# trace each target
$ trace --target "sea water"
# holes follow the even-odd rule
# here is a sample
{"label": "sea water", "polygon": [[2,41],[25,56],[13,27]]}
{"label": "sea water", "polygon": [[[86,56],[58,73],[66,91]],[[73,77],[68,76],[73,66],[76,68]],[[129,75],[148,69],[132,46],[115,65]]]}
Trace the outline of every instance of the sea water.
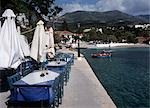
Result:
{"label": "sea water", "polygon": [[84,49],[80,51],[83,53],[91,66],[95,74],[106,90],[118,108],[149,108],[150,106],[150,73],[149,62],[150,58],[149,56],[150,52],[150,48],[115,48],[110,50],[112,50],[112,57],[110,58],[92,58],[91,55],[93,53],[97,53],[101,51],[100,49]]}

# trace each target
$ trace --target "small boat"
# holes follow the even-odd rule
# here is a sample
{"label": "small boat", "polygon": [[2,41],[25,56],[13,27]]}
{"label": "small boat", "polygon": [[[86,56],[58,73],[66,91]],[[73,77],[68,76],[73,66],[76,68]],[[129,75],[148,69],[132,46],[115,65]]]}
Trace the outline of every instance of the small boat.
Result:
{"label": "small boat", "polygon": [[114,51],[112,50],[103,50],[103,52],[108,53],[112,53]]}
{"label": "small boat", "polygon": [[98,58],[107,57],[111,57],[113,55],[109,52],[101,51],[103,52],[92,54],[90,55],[94,58]]}

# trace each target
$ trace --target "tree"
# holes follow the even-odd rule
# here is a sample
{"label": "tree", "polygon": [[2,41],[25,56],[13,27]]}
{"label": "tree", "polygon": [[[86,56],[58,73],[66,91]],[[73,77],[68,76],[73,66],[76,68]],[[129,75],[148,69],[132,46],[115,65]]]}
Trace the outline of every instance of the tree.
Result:
{"label": "tree", "polygon": [[60,35],[59,35],[55,33],[54,36],[54,42],[57,43],[61,42],[61,38]]}
{"label": "tree", "polygon": [[90,41],[89,35],[88,34],[84,34],[81,40],[88,42]]}
{"label": "tree", "polygon": [[62,24],[62,30],[64,30],[68,31],[69,29],[68,30],[68,25],[65,19]]}
{"label": "tree", "polygon": [[135,35],[132,33],[127,31],[126,30],[125,35],[127,39],[127,42],[131,43],[135,43],[136,42]]}
{"label": "tree", "polygon": [[112,35],[114,31],[111,29],[103,28],[103,33],[108,35]]}
{"label": "tree", "polygon": [[16,13],[22,12],[20,13],[28,11],[28,8],[27,8],[22,0],[1,0],[1,8],[2,8],[1,12],[3,13],[5,9],[10,8],[11,9]]}
{"label": "tree", "polygon": [[89,32],[89,36],[91,41],[93,41],[97,40],[97,34],[95,29],[91,29]]}
{"label": "tree", "polygon": [[73,34],[73,39],[75,40],[75,44],[79,38],[79,36],[74,36]]}
{"label": "tree", "polygon": [[36,14],[36,15],[40,17],[41,19],[46,20],[45,17],[48,17],[49,19],[55,16],[62,11],[62,8],[61,8],[57,6],[55,6],[54,1],[56,0],[22,0],[28,5],[29,9],[33,10]]}
{"label": "tree", "polygon": [[32,18],[30,18],[32,15],[32,13],[34,13],[38,19],[38,20],[41,19],[44,21],[49,20],[50,20],[50,18],[55,16],[62,11],[62,8],[59,7],[54,4],[54,1],[56,0],[2,0],[1,7],[2,5],[2,9],[3,11],[7,8],[12,8],[10,9],[14,10],[15,13],[22,13],[22,12],[29,16],[29,21]]}
{"label": "tree", "polygon": [[117,38],[113,35],[109,35],[108,39],[110,44],[110,42],[117,42]]}

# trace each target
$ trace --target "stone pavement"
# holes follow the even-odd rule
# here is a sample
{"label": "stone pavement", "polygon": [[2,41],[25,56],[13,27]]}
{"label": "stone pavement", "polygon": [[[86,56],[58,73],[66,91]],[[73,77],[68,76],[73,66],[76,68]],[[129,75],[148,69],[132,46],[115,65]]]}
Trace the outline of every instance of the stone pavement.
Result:
{"label": "stone pavement", "polygon": [[8,98],[10,94],[9,90],[8,92],[1,92],[0,95],[0,108],[7,108],[7,107],[5,103],[9,98]]}
{"label": "stone pavement", "polygon": [[[60,106],[60,108],[116,108],[115,104],[113,102],[110,97],[107,93],[106,91],[103,87],[101,83],[99,82],[90,66],[84,57],[82,55],[82,59],[80,60],[75,60],[75,64],[72,67],[70,78],[67,86],[65,86],[64,95],[62,103]],[[66,52],[68,51],[64,51],[62,52]],[[76,51],[75,54],[76,55],[77,55]]]}

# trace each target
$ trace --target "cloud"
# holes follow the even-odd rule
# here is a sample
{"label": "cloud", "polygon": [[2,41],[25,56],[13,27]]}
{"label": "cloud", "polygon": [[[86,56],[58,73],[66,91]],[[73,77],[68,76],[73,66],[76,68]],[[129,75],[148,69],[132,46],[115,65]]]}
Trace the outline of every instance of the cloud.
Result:
{"label": "cloud", "polygon": [[150,14],[150,1],[148,0],[99,0],[95,1],[95,3],[90,4],[87,2],[84,3],[74,2],[73,1],[68,3],[62,4],[63,11],[62,14],[69,12],[78,11],[76,10],[91,11],[98,11],[102,12],[104,11],[119,10],[123,12],[127,12],[126,13],[135,15],[140,14]]}
{"label": "cloud", "polygon": [[101,0],[96,3],[96,7],[98,8],[98,11],[106,11],[117,10],[124,11],[125,9],[125,8],[122,3],[123,3],[124,0]]}
{"label": "cloud", "polygon": [[150,14],[150,1],[148,0],[126,0],[127,2],[124,1],[123,4],[125,8],[126,6],[126,8],[125,12],[137,15],[140,14]]}
{"label": "cloud", "polygon": [[64,13],[76,11],[80,10],[85,11],[97,11],[97,8],[96,10],[95,5],[86,4],[82,5],[84,4],[74,3],[70,3],[72,4],[64,4],[62,5],[63,11],[62,15]]}

